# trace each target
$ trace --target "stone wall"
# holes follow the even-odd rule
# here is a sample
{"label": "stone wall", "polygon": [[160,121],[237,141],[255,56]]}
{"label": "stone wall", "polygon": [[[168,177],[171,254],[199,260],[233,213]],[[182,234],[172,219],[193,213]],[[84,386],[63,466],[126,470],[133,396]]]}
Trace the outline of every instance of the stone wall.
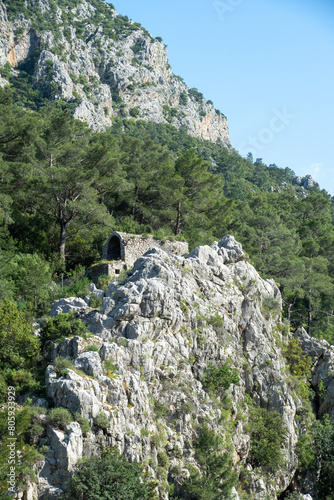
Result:
{"label": "stone wall", "polygon": [[124,262],[128,268],[132,267],[135,261],[140,257],[148,250],[152,248],[160,248],[169,253],[173,253],[179,255],[186,255],[189,251],[187,242],[174,241],[161,241],[153,238],[119,232],[114,232],[112,233],[103,247],[103,259],[108,261],[113,260],[120,260]]}

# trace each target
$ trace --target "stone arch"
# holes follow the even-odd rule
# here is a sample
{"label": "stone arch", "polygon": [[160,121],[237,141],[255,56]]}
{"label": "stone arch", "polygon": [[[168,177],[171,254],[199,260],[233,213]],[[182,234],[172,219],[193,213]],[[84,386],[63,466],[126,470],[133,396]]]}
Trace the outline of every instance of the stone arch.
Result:
{"label": "stone arch", "polygon": [[121,260],[121,241],[118,235],[117,236],[116,234],[111,236],[108,243],[107,254],[107,260]]}

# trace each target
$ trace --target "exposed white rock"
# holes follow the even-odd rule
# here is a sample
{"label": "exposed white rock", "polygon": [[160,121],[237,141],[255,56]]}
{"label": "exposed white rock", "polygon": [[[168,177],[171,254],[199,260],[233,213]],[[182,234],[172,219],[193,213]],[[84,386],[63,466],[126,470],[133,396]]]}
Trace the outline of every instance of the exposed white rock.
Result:
{"label": "exposed white rock", "polygon": [[[103,432],[94,427],[88,442],[89,454],[98,452],[98,442],[102,439],[111,446],[115,445],[131,460],[143,461],[152,458],[150,436],[158,435],[162,425],[166,438],[166,449],[173,449],[176,442],[186,463],[194,463],[192,440],[198,426],[209,421],[216,432],[224,434],[224,428],[219,423],[222,413],[200,382],[209,364],[219,365],[229,360],[240,374],[240,385],[232,386],[228,392],[233,395],[229,418],[238,420],[232,439],[236,460],[245,461],[249,452],[249,437],[244,423],[247,419],[247,407],[244,402],[245,392],[252,393],[255,401],[268,409],[277,410],[282,416],[287,428],[286,454],[289,466],[267,480],[251,469],[249,491],[259,498],[274,495],[274,491],[287,489],[297,465],[295,447],[297,436],[294,420],[298,404],[289,391],[285,378],[285,363],[276,339],[283,339],[275,326],[280,322],[280,293],[274,281],[261,279],[253,266],[248,263],[241,246],[231,235],[210,246],[198,247],[186,258],[168,254],[160,249],[152,249],[136,261],[132,274],[124,284],[111,284],[103,300],[101,311],[82,312],[81,317],[95,334],[100,352],[84,352],[84,342],[75,337],[58,346],[53,343],[48,344],[49,360],[61,355],[72,358],[79,373],[70,369],[65,376],[59,377],[50,364],[46,376],[49,396],[55,405],[65,407],[73,413],[78,412],[94,425],[94,418],[101,412],[106,414],[110,422],[108,430]],[[277,307],[270,310],[261,307],[268,296]],[[163,408],[163,414],[157,419],[154,400]],[[244,414],[244,420],[239,419],[240,412]]]}
{"label": "exposed white rock", "polygon": [[88,307],[86,302],[82,299],[77,297],[72,297],[64,299],[60,299],[54,302],[51,309],[50,316],[52,317],[56,316],[61,313],[68,313],[72,311],[78,312],[82,312]]}

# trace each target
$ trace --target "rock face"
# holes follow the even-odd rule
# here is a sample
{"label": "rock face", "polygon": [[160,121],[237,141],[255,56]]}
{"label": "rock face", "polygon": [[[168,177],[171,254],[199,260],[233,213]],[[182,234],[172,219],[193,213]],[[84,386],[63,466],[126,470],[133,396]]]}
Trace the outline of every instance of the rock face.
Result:
{"label": "rock face", "polygon": [[[6,8],[10,5],[10,0],[2,0],[0,4],[0,67],[9,62],[14,69],[21,63],[35,59],[33,74],[35,86],[47,94],[50,99],[62,99],[76,104],[74,117],[86,121],[93,130],[103,130],[110,126],[112,116],[138,118],[158,123],[170,123],[178,128],[185,126],[191,135],[230,147],[228,127],[225,116],[215,109],[211,101],[206,101],[196,89],[189,89],[181,79],[173,74],[168,62],[166,46],[160,41],[155,39],[140,25],[118,15],[112,6],[96,0],[92,3],[83,0],[73,9],[58,6],[56,1],[50,8],[48,0],[33,0],[27,4],[22,3],[22,9],[10,10],[8,15]],[[44,17],[46,23],[35,22],[38,14]]]}
{"label": "rock face", "polygon": [[[277,492],[286,490],[292,480],[298,463],[295,448],[298,437],[298,429],[295,419],[299,403],[287,381],[285,359],[282,353],[283,335],[280,320],[281,296],[274,281],[261,279],[253,266],[248,263],[241,246],[230,235],[210,246],[198,247],[185,258],[169,254],[160,249],[152,249],[136,261],[132,275],[123,283],[114,281],[107,290],[100,311],[81,310],[80,314],[95,336],[86,341],[75,336],[59,345],[49,342],[47,348],[49,364],[46,374],[48,396],[53,405],[63,407],[88,419],[93,429],[84,440],[76,426],[69,428],[63,437],[54,429],[49,430],[51,446],[39,475],[39,498],[57,498],[59,488],[64,488],[74,466],[80,457],[98,454],[101,444],[118,447],[130,460],[145,463],[151,475],[160,477],[159,498],[168,499],[168,493],[157,467],[162,451],[170,458],[163,477],[172,477],[177,487],[188,474],[187,467],[195,464],[193,441],[200,427],[206,423],[232,445],[235,471],[247,470],[247,483],[243,487],[256,498],[276,498]],[[249,460],[250,440],[247,425],[249,411],[246,394],[265,409],[279,411],[288,430],[284,450],[287,461],[286,466],[275,473],[261,476],[258,470],[253,469]],[[208,391],[202,379],[210,365],[218,367],[226,363],[235,368],[240,378],[239,384],[232,384],[220,402]],[[327,345],[311,341],[304,336],[305,350],[309,349],[318,359],[323,359],[323,350],[332,352]],[[72,359],[73,367],[61,375],[53,361],[58,356]],[[97,422],[97,416],[104,413],[109,423],[102,429]],[[94,350],[86,352],[87,344],[94,343]],[[53,307],[53,312],[61,310],[58,304]],[[319,361],[318,370],[326,371]],[[57,475],[54,471],[54,460],[57,464]]]}
{"label": "rock face", "polygon": [[292,181],[292,184],[297,185],[306,189],[309,189],[313,187],[319,187],[319,184],[313,179],[311,175],[307,175],[303,178],[299,176],[294,177]]}

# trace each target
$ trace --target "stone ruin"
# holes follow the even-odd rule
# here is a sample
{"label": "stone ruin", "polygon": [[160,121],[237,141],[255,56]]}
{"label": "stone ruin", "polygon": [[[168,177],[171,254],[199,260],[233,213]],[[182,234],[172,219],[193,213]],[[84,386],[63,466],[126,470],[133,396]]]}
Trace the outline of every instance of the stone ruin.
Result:
{"label": "stone ruin", "polygon": [[114,231],[110,236],[102,248],[102,257],[105,262],[94,266],[90,270],[91,277],[95,282],[100,275],[117,276],[124,270],[128,270],[132,268],[135,261],[140,257],[148,250],[152,248],[160,248],[169,253],[173,253],[177,255],[185,255],[189,253],[188,244],[187,242],[167,240],[163,241],[150,237]]}

